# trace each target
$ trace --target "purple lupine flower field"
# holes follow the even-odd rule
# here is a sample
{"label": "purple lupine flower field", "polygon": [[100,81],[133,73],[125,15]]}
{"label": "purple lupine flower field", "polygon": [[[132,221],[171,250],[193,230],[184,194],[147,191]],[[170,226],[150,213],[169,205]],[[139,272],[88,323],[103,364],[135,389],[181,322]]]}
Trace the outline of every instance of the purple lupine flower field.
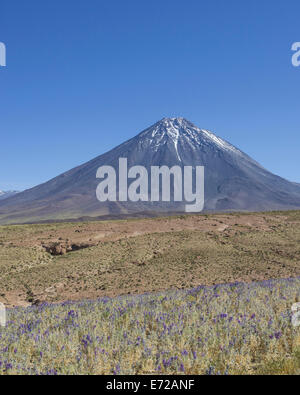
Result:
{"label": "purple lupine flower field", "polygon": [[292,315],[291,306],[300,299],[300,278],[273,280],[249,284],[239,283],[211,286],[201,286],[195,289],[170,291],[161,293],[100,299],[95,301],[69,302],[55,305],[45,304],[34,307],[9,309],[7,313],[7,327],[0,327],[0,373],[6,375],[14,374],[43,375],[78,374],[193,374],[221,375],[232,374],[300,374],[300,327],[294,327],[291,323]]}

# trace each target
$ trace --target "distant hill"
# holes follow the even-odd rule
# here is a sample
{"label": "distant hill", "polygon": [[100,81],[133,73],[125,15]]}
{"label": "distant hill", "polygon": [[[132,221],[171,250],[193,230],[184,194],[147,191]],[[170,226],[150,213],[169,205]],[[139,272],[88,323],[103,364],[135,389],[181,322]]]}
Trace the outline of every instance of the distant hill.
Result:
{"label": "distant hill", "polygon": [[7,198],[13,196],[19,192],[17,191],[1,191],[0,189],[0,200],[2,200]]}
{"label": "distant hill", "polygon": [[300,209],[300,185],[286,180],[264,169],[261,165],[237,148],[208,130],[200,129],[184,118],[164,118],[139,134],[108,152],[45,183],[11,197],[0,202],[0,224],[9,223],[16,223],[85,217],[114,216],[144,212],[166,213],[167,212],[184,211],[183,203],[169,202],[108,202],[100,203],[96,197],[96,189],[99,182],[96,178],[97,169],[104,165],[109,165],[117,169],[119,158],[128,158],[128,167],[136,165],[142,165],[149,169],[152,165],[183,166],[205,166],[205,210],[212,211],[230,211],[239,210],[256,211]]}

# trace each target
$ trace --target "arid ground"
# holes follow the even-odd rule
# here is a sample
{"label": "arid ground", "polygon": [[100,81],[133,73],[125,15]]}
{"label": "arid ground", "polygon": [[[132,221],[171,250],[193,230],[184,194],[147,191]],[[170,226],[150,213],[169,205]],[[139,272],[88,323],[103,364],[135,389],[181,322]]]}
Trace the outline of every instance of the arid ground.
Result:
{"label": "arid ground", "polygon": [[69,223],[4,226],[0,226],[0,301],[10,307],[69,300],[95,299],[99,297],[146,293],[175,289],[187,289],[202,285],[211,285],[220,283],[261,281],[267,279],[289,278],[300,276],[300,211],[287,212],[184,215],[161,218]]}

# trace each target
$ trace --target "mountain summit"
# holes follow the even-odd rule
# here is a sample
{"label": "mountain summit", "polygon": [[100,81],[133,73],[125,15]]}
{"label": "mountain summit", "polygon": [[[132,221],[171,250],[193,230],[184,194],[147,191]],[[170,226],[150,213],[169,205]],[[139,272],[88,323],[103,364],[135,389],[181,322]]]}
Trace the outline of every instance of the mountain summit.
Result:
{"label": "mountain summit", "polygon": [[138,213],[162,213],[184,211],[182,203],[174,202],[99,202],[96,197],[96,189],[99,183],[96,174],[99,167],[107,165],[112,166],[117,170],[120,158],[127,158],[128,166],[142,165],[148,169],[152,166],[205,166],[205,210],[219,211],[242,210],[250,211],[300,209],[300,184],[293,183],[271,173],[246,154],[231,144],[207,130],[199,128],[189,121],[183,118],[164,118],[158,122],[112,150],[45,183],[11,197],[0,202],[0,224],[9,223],[35,222],[43,220],[74,219],[86,216],[93,217],[108,215],[120,215]]}
{"label": "mountain summit", "polygon": [[191,149],[198,150],[201,148],[210,147],[224,151],[231,152],[240,155],[245,155],[239,150],[224,140],[218,137],[210,131],[196,127],[194,124],[183,118],[163,118],[163,119],[148,129],[139,134],[138,137],[148,140],[150,144],[154,147],[155,151],[159,150],[162,144],[166,144],[169,138],[170,143],[176,151],[177,159],[182,162],[179,152],[180,151],[184,158],[188,145]]}

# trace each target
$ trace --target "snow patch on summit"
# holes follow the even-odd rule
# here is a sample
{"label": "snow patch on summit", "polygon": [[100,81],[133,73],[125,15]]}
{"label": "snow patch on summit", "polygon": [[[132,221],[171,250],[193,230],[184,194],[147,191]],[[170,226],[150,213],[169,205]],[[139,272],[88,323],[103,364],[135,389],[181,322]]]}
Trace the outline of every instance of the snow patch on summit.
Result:
{"label": "snow patch on summit", "polygon": [[199,128],[184,118],[163,118],[163,119],[140,134],[140,135],[149,146],[156,152],[158,151],[163,144],[166,144],[169,138],[173,143],[176,154],[179,161],[182,162],[178,148],[180,143],[181,147],[184,142],[191,146],[193,150],[197,150],[202,146],[212,146],[223,151],[235,154],[241,157],[245,156],[242,152],[224,140],[213,133],[207,130]]}
{"label": "snow patch on summit", "polygon": [[[165,119],[164,122],[165,122],[166,132],[171,139],[173,140],[177,156],[180,162],[182,161],[179,155],[178,150],[178,141],[180,134],[180,129],[182,126],[182,121],[181,123],[179,119]],[[178,122],[173,122],[176,120]]]}
{"label": "snow patch on summit", "polygon": [[210,139],[215,143],[221,148],[224,150],[228,150],[237,153],[241,153],[238,149],[233,146],[211,132],[207,130],[201,129],[202,134],[203,133]]}

